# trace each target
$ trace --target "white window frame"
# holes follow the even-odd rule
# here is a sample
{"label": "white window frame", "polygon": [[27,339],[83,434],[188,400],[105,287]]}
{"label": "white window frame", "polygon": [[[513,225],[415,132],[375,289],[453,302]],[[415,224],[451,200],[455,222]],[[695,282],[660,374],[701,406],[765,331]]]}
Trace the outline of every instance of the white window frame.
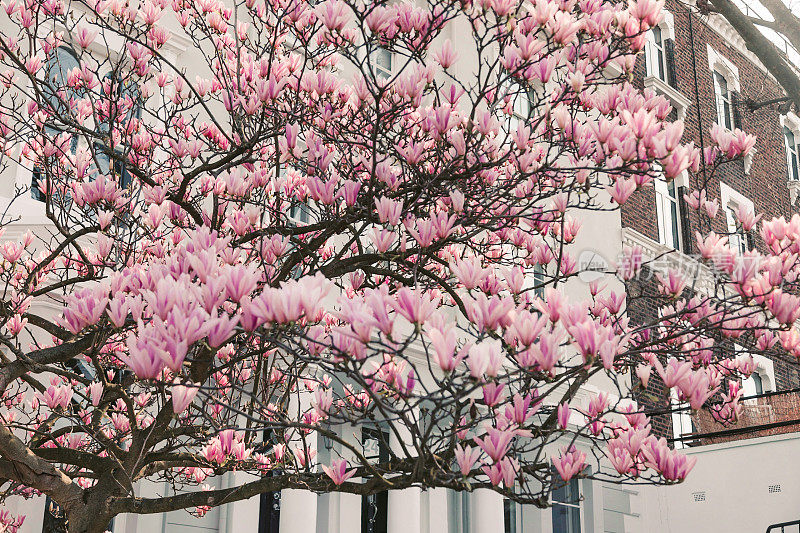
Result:
{"label": "white window frame", "polygon": [[[371,53],[369,58],[371,67],[377,80],[387,81],[393,77],[395,67],[394,60],[395,54],[390,49],[382,47],[378,47]],[[388,68],[379,61],[381,56],[388,58]]]}
{"label": "white window frame", "polygon": [[[645,53],[646,76],[650,77],[654,77],[668,84],[668,72],[665,41],[669,39],[675,40],[674,25],[674,20],[673,15],[669,12],[663,9],[663,20],[646,34]],[[654,30],[657,30],[661,37],[660,45],[656,40]],[[660,66],[661,74],[653,66]],[[661,56],[659,61],[659,51]]]}
{"label": "white window frame", "polygon": [[[772,360],[762,355],[748,352],[741,346],[735,343],[734,348],[736,355],[743,354],[749,355],[754,359],[755,367],[753,374],[760,378],[762,386],[762,393],[772,392],[776,390],[776,386],[774,368],[774,364]],[[751,396],[757,393],[755,389],[755,380],[752,380],[752,376],[742,380],[742,396]]]}
{"label": "white window frame", "polygon": [[[693,425],[690,408],[688,409],[689,403],[685,401],[681,402],[678,398],[678,392],[673,388],[670,393],[670,404],[672,408],[684,408],[671,413],[673,433],[673,437],[678,439],[693,432]],[[675,440],[674,445],[675,449],[688,447],[683,440]]]}
{"label": "white window frame", "polygon": [[753,201],[746,197],[723,182],[720,182],[720,192],[722,207],[726,219],[726,223],[729,234],[729,245],[741,254],[749,250],[746,234],[739,231],[735,214],[738,207],[742,206],[746,207],[755,213]]}
{"label": "white window frame", "polygon": [[[646,74],[644,80],[645,89],[650,89],[667,98],[676,112],[679,120],[685,120],[688,108],[691,104],[691,100],[668,83],[668,77],[666,47],[662,44],[661,49],[663,53],[662,58],[663,78],[653,71],[653,64],[657,62],[659,48],[655,41],[655,36],[652,30],[647,32],[644,53]],[[675,41],[674,21],[672,13],[662,9],[663,19],[657,26],[660,31],[663,43],[668,39]]]}
{"label": "white window frame", "polygon": [[[796,182],[800,181],[800,118],[792,111],[780,117],[780,122],[784,138],[784,144],[787,154],[787,180],[790,182]],[[787,129],[792,134],[794,145],[790,146],[789,140],[786,136]],[[791,155],[794,155],[794,168],[793,168]]]}
{"label": "white window frame", "polygon": [[[584,530],[584,516],[586,511],[584,507],[585,500],[583,497],[581,484],[579,478],[572,478],[569,482],[565,482],[568,486],[574,483],[577,488],[577,503],[560,502],[555,499],[553,494],[551,491],[551,530],[555,532],[555,522],[553,519],[553,514],[559,506],[578,510],[577,532],[574,527],[566,533],[582,533]],[[557,482],[561,482],[560,477]]]}
{"label": "white window frame", "polygon": [[[741,92],[739,72],[737,67],[729,60],[717,52],[708,44],[707,49],[709,64],[709,68],[712,74],[716,110],[717,122],[720,126],[730,130],[736,126],[734,119],[734,104],[732,96],[733,92]],[[724,91],[719,83],[720,78],[724,80],[726,87]],[[727,114],[725,113],[724,104],[728,103],[728,110]]]}
{"label": "white window frame", "polygon": [[517,131],[520,123],[526,123],[529,119],[530,112],[532,107],[532,101],[534,93],[533,89],[528,90],[527,95],[522,92],[522,88],[517,82],[512,82],[509,86],[505,94],[512,99],[511,106],[512,112],[508,119],[508,128],[510,133]]}
{"label": "white window frame", "polygon": [[733,110],[733,101],[729,83],[723,74],[717,71],[713,71],[713,80],[717,118],[717,124],[728,130],[734,129],[735,125]]}
{"label": "white window frame", "polygon": [[662,178],[663,174],[659,168],[658,176],[654,181],[656,197],[656,209],[658,236],[659,243],[679,251],[683,250],[683,227],[685,214],[681,212],[681,203],[679,197],[679,187],[684,185],[686,180],[685,172],[669,182]]}

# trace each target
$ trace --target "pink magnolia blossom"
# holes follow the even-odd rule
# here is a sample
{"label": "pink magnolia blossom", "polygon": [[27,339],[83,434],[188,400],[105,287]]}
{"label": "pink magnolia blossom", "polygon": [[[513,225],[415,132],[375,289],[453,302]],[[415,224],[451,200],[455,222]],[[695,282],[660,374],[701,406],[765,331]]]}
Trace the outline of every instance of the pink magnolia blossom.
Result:
{"label": "pink magnolia blossom", "polygon": [[456,445],[455,450],[455,458],[462,476],[467,477],[471,472],[475,464],[480,457],[481,450],[477,448],[472,448],[466,444],[463,448],[459,445]]}
{"label": "pink magnolia blossom", "polygon": [[394,309],[410,322],[416,324],[424,324],[438,305],[440,301],[439,297],[434,296],[429,292],[424,292],[419,289],[410,289],[405,287],[398,291],[396,299],[391,302]]}
{"label": "pink magnolia blossom", "polygon": [[570,406],[565,402],[558,406],[557,411],[557,417],[558,427],[564,431],[568,426],[570,418]]}
{"label": "pink magnolia blossom", "polygon": [[347,461],[344,459],[339,459],[337,460],[333,460],[330,467],[323,465],[322,466],[323,471],[331,478],[335,485],[340,485],[355,474],[355,469],[347,471]]}
{"label": "pink magnolia blossom", "polygon": [[475,443],[495,462],[499,461],[508,451],[514,437],[515,436],[513,432],[506,430],[505,431],[489,427],[483,439],[474,438]]}
{"label": "pink magnolia blossom", "polygon": [[562,448],[558,458],[553,457],[553,464],[562,480],[566,482],[582,471],[585,467],[586,453],[577,450],[574,446],[570,448]]}
{"label": "pink magnolia blossom", "polygon": [[180,414],[191,404],[199,389],[199,385],[194,384],[184,385],[176,383],[172,385],[171,389],[172,393],[172,400],[173,412],[176,414]]}

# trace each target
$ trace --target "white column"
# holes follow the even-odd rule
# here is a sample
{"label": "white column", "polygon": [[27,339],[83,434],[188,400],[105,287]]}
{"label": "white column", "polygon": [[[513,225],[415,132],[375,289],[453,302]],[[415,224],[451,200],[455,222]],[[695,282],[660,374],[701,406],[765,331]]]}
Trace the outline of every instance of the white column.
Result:
{"label": "white column", "polygon": [[310,491],[295,489],[284,489],[281,493],[280,528],[280,533],[316,533],[317,503],[317,495]]}
{"label": "white column", "polygon": [[[299,489],[285,489],[281,491],[280,518],[279,528],[281,533],[316,533],[317,509],[317,495],[311,491]],[[305,447],[310,450],[316,450],[318,444],[316,431],[302,436],[297,430],[288,439],[286,454],[292,453],[295,448],[302,449],[305,442]],[[312,394],[308,392],[302,392],[291,399],[290,408],[293,412],[302,413],[311,407]],[[299,401],[299,410],[297,407]]]}
{"label": "white column", "polygon": [[447,489],[441,488],[429,489],[421,496],[427,499],[427,504],[424,512],[421,517],[422,524],[421,533],[446,533],[448,530],[448,518]]}
{"label": "white column", "polygon": [[[421,523],[421,489],[415,488],[388,491],[388,508],[387,525],[388,533],[420,533]],[[409,444],[413,441],[406,427],[400,426],[398,430],[400,434],[390,433],[389,445],[393,451],[401,457],[403,456],[403,447],[399,439]]]}
{"label": "white column", "polygon": [[388,498],[388,515],[387,519],[388,533],[420,533],[421,519],[421,491],[418,487],[405,489],[389,491]]}
{"label": "white column", "polygon": [[[260,496],[255,496],[249,499],[237,501],[226,505],[222,507],[220,515],[220,524],[219,531],[222,533],[258,533],[260,514]],[[227,474],[226,482],[226,486],[230,487],[235,486],[240,486],[246,483],[257,480],[258,476],[242,472],[231,472]]]}
{"label": "white column", "polygon": [[339,533],[357,533],[361,531],[361,496],[347,493],[340,493],[339,496]]}
{"label": "white column", "polygon": [[486,489],[477,489],[472,493],[472,497],[470,505],[472,522],[471,527],[471,533],[503,533],[504,527],[503,501],[501,495],[493,491]]}

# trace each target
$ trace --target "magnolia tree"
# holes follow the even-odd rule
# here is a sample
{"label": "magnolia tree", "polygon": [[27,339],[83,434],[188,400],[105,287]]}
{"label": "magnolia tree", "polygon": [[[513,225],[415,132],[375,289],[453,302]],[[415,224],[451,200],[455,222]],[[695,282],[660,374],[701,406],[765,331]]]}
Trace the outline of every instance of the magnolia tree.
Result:
{"label": "magnolia tree", "polygon": [[[668,101],[626,82],[661,5],[651,0],[624,4],[592,0],[497,0],[419,3],[282,0],[146,0],[138,5],[120,0],[5,0],[0,29],[0,116],[5,169],[34,179],[16,195],[39,198],[50,229],[2,243],[0,478],[3,499],[47,495],[63,509],[71,532],[99,532],[119,513],[204,512],[210,508],[286,487],[367,495],[414,486],[493,490],[517,502],[546,506],[552,488],[576,476],[624,482],[681,482],[694,464],[652,432],[647,413],[632,400],[654,375],[696,410],[713,397],[714,414],[723,422],[737,417],[740,377],[753,371],[752,359],[731,354],[731,342],[800,353],[800,336],[793,328],[800,304],[787,285],[799,271],[800,219],[764,221],[760,231],[769,252],[738,255],[726,236],[709,231],[719,203],[697,187],[686,198],[710,225],[696,238],[703,268],[715,274],[704,292],[676,269],[658,275],[652,299],[661,312],[652,323],[632,323],[624,286],[644,268],[641,249],[626,250],[606,280],[580,285],[575,240],[584,222],[616,208],[658,178],[696,172],[702,156],[710,169],[751,150],[755,139],[738,132],[714,131],[715,146],[704,153],[681,143],[682,122],[667,122]],[[362,429],[379,428],[385,452],[375,457],[363,450]],[[576,397],[588,381],[609,383],[608,391],[579,404]],[[233,470],[253,474],[235,486],[216,488],[216,479]],[[144,480],[173,485],[167,495],[140,493]],[[740,225],[749,230],[759,223],[754,212],[739,211]],[[13,531],[23,518],[3,512],[0,518]]]}

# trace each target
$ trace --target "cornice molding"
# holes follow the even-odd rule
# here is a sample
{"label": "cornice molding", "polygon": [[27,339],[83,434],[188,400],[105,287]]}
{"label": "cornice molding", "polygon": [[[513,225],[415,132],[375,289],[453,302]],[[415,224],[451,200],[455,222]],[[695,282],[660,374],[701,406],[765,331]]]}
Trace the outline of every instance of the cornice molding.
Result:
{"label": "cornice molding", "polygon": [[673,107],[677,111],[679,119],[684,120],[686,116],[688,107],[691,105],[691,100],[682,93],[659,78],[655,76],[646,76],[643,81],[645,88],[649,88],[666,97],[672,103]]}
{"label": "cornice molding", "polygon": [[694,291],[703,294],[713,294],[715,287],[714,277],[710,268],[691,257],[673,248],[657,242],[629,227],[623,227],[622,232],[622,242],[625,247],[641,246],[643,260],[652,271],[665,274],[670,269],[675,269],[694,280],[691,284]]}

